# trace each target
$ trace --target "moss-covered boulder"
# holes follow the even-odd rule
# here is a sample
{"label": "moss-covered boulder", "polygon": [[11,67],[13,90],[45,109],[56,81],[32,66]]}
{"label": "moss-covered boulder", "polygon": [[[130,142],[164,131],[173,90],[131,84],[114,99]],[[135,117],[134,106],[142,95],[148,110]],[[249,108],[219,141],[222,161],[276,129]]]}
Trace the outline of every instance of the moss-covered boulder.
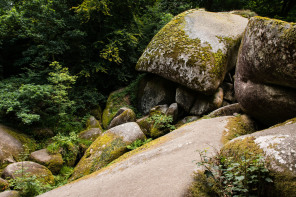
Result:
{"label": "moss-covered boulder", "polygon": [[63,162],[62,155],[59,153],[52,154],[47,151],[47,149],[42,149],[31,153],[30,155],[30,159],[33,161],[45,166],[54,174],[58,174],[63,165]]}
{"label": "moss-covered boulder", "polygon": [[241,104],[244,111],[267,125],[272,125],[286,120],[296,116],[296,63],[296,24],[268,18],[258,17],[252,17],[249,22],[240,49],[238,57],[235,79],[235,91],[237,100]]}
{"label": "moss-covered boulder", "polygon": [[6,190],[7,189],[9,184],[8,183],[7,181],[1,178],[0,179],[0,192]]}
{"label": "moss-covered boulder", "polygon": [[106,105],[106,107],[103,112],[102,119],[103,128],[107,130],[108,126],[120,108],[125,107],[130,107],[131,105],[130,96],[126,88],[125,88],[112,92],[109,96]]}
{"label": "moss-covered boulder", "polygon": [[78,135],[79,138],[86,140],[95,141],[95,138],[96,140],[98,136],[99,137],[103,132],[101,128],[91,128],[80,132]]}
{"label": "moss-covered boulder", "polygon": [[116,126],[129,122],[135,122],[136,120],[136,115],[132,109],[126,108],[121,108],[117,113],[110,123],[108,127],[108,129],[109,129]]}
{"label": "moss-covered boulder", "polygon": [[145,116],[141,118],[136,121],[136,122],[140,127],[143,133],[148,137],[150,137],[150,132],[153,126],[153,122],[151,121],[149,121],[149,116]]}
{"label": "moss-covered boulder", "polygon": [[127,151],[127,145],[129,145],[133,142],[138,139],[144,139],[145,137],[144,133],[141,130],[137,123],[133,122],[129,122],[131,123],[126,123],[112,128],[105,132],[93,142],[91,146],[87,150],[84,155],[75,168],[70,180],[74,180],[81,177],[96,171],[107,165],[109,163],[123,154]]}
{"label": "moss-covered boulder", "polygon": [[271,192],[267,192],[273,194],[270,196],[295,196],[296,190],[296,165],[295,167],[296,159],[296,143],[295,145],[296,137],[296,132],[295,134],[296,126],[295,119],[285,123],[283,125],[261,131],[255,132],[255,133],[236,138],[225,144],[221,151],[222,156],[237,158],[238,159],[242,156],[246,157],[259,154],[263,155],[270,173],[270,175],[273,179],[273,187],[268,189],[274,190]]}
{"label": "moss-covered boulder", "polygon": [[0,193],[0,197],[21,197],[20,192],[12,190],[8,190]]}
{"label": "moss-covered boulder", "polygon": [[102,127],[100,121],[95,118],[94,116],[90,116],[86,122],[86,128],[90,129],[91,128],[100,128],[102,131]]}
{"label": "moss-covered boulder", "polygon": [[140,112],[144,114],[147,114],[153,106],[159,105],[170,104],[174,102],[174,100],[176,89],[176,85],[170,81],[154,75],[147,75],[140,81],[138,91],[138,102],[137,107]]}
{"label": "moss-covered boulder", "polygon": [[168,108],[168,105],[166,104],[164,105],[159,105],[155,106],[150,109],[149,114],[150,117],[154,115],[163,115],[167,112]]}
{"label": "moss-covered boulder", "polygon": [[4,169],[2,174],[2,178],[7,179],[15,179],[16,177],[27,176],[36,176],[37,179],[41,182],[45,184],[52,184],[54,183],[54,179],[53,175],[49,169],[44,166],[34,162],[28,161],[24,161],[22,162],[15,162],[17,163],[10,164]]}
{"label": "moss-covered boulder", "polygon": [[229,13],[216,13],[199,10],[190,10],[180,14],[174,18],[165,26],[159,31],[149,44],[136,65],[136,69],[140,71],[144,71],[153,73],[183,85],[191,89],[204,93],[211,94],[216,91],[222,81],[227,71],[235,66],[237,53],[242,35],[248,22],[248,19]]}
{"label": "moss-covered boulder", "polygon": [[35,141],[26,135],[21,133],[18,131],[0,124],[0,164],[4,164],[11,163],[17,161],[19,161],[21,153],[34,151],[36,149],[36,145]]}
{"label": "moss-covered boulder", "polygon": [[97,120],[101,122],[102,121],[102,117],[103,111],[101,107],[99,106],[97,106],[91,110],[90,113],[90,114],[96,118]]}

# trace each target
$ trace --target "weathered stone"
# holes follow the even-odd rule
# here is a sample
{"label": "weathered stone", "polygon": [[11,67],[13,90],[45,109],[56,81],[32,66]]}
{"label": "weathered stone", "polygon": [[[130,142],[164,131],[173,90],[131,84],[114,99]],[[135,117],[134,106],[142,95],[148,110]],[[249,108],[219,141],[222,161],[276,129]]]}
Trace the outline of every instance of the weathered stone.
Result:
{"label": "weathered stone", "polygon": [[150,117],[157,114],[159,115],[162,114],[160,115],[165,115],[165,114],[168,109],[168,105],[164,104],[166,105],[162,105],[154,106],[154,107],[150,109],[149,114]]}
{"label": "weathered stone", "polygon": [[108,126],[120,108],[125,107],[129,107],[131,103],[129,93],[126,88],[121,88],[123,89],[120,89],[111,93],[108,98],[107,102],[106,107],[103,112],[102,121],[103,126],[106,130],[108,127]]}
{"label": "weathered stone", "polygon": [[282,122],[292,117],[296,116],[296,93],[295,89],[269,85],[259,84],[254,83],[251,81],[244,82],[238,78],[235,83],[236,96],[244,112],[250,115],[263,123],[269,125],[273,125],[277,123]]}
{"label": "weathered stone", "polygon": [[133,142],[138,139],[144,139],[145,137],[144,133],[141,130],[137,123],[133,122],[129,122],[112,128],[105,132],[95,140],[92,144],[87,150],[84,155],[75,168],[70,180],[74,180],[83,176],[89,174],[98,170],[110,163],[112,161],[120,156],[127,151],[127,145],[129,145]]}
{"label": "weathered stone", "polygon": [[145,116],[142,118],[137,120],[136,123],[138,124],[145,135],[145,136],[150,137],[150,132],[153,126],[153,122],[148,120],[149,116]]}
{"label": "weathered stone", "polygon": [[21,197],[20,193],[17,191],[12,190],[8,190],[0,193],[0,197]]}
{"label": "weathered stone", "polygon": [[145,114],[147,114],[151,108],[157,105],[169,104],[174,102],[175,92],[175,85],[171,82],[162,78],[161,77],[148,75],[142,79],[142,81],[140,84],[138,95],[138,107],[139,111]]}
{"label": "weathered stone", "polygon": [[238,114],[242,112],[241,107],[239,103],[235,103],[235,104],[228,105],[220,108],[210,113],[208,116],[211,117],[225,116],[234,115],[235,113]]}
{"label": "weathered stone", "polygon": [[102,127],[101,126],[100,121],[97,120],[94,116],[90,116],[86,123],[86,128],[100,128],[102,131]]}
{"label": "weathered stone", "polygon": [[226,73],[235,66],[237,53],[242,35],[248,22],[248,19],[229,13],[216,13],[197,10],[190,10],[180,14],[174,18],[165,26],[160,30],[147,47],[137,63],[136,69],[140,71],[144,71],[153,73],[183,85],[189,88],[203,93],[210,94],[216,91],[220,84],[223,80]]}
{"label": "weathered stone", "polygon": [[165,113],[165,115],[170,116],[173,118],[173,122],[175,122],[178,118],[178,110],[179,112],[178,108],[178,104],[176,103],[172,103],[174,104],[171,104]]}
{"label": "weathered stone", "polygon": [[228,102],[233,103],[237,102],[236,101],[234,90],[234,85],[230,83],[223,82],[221,85],[221,87],[223,90],[224,95],[223,98],[225,100]]}
{"label": "weathered stone", "polygon": [[8,188],[9,183],[5,180],[1,178],[0,179],[0,192],[3,191]]}
{"label": "weathered stone", "polygon": [[207,155],[213,155],[222,147],[221,138],[229,117],[219,117],[217,118],[200,120],[193,122],[147,144],[134,151],[130,151],[121,157],[112,164],[89,176],[73,182],[41,195],[40,197],[54,197],[52,196],[66,197],[71,195],[92,197],[99,196],[127,196],[172,197],[179,197],[183,196],[188,187],[193,182],[192,174],[197,168],[196,163],[201,161],[198,150],[203,150],[207,149]]}
{"label": "weathered stone", "polygon": [[270,193],[274,196],[294,196],[296,192],[296,165],[295,167],[296,159],[296,145],[295,143],[296,139],[296,135],[295,131],[296,127],[296,120],[295,118],[279,126],[261,131],[255,132],[255,133],[239,137],[232,140],[225,145],[222,150],[222,155],[236,158],[262,154],[267,164],[266,165],[270,172],[270,176],[273,177],[273,187],[269,188],[271,190]]}
{"label": "weathered stone", "polygon": [[242,106],[245,112],[264,123],[270,125],[283,121],[296,116],[296,102],[295,98],[296,92],[296,38],[296,24],[277,20],[260,17],[254,17],[250,20],[246,30],[239,53],[238,57],[236,73],[235,88],[236,96],[238,101]]}
{"label": "weathered stone", "polygon": [[178,87],[176,90],[176,95],[175,99],[178,104],[181,108],[185,110],[185,112],[189,113],[191,108],[193,104],[195,99],[196,93],[191,90],[188,89],[183,87]]}
{"label": "weathered stone", "polygon": [[223,89],[221,88],[219,88],[217,92],[212,96],[208,96],[204,95],[201,94],[197,95],[197,98],[193,106],[190,111],[190,115],[191,114],[199,116],[205,114],[214,110],[222,106],[223,100]]}
{"label": "weathered stone", "polygon": [[22,161],[24,162],[19,162],[11,164],[10,164],[3,170],[2,177],[6,179],[10,178],[15,179],[16,177],[27,176],[36,176],[36,178],[40,181],[45,184],[53,184],[54,182],[54,178],[50,170],[44,166],[41,165],[37,163],[29,161]]}
{"label": "weathered stone", "polygon": [[78,134],[78,137],[82,139],[93,141],[95,141],[95,139],[101,135],[103,131],[101,130],[103,129],[97,128],[90,128],[92,129],[88,129],[83,131]]}
{"label": "weathered stone", "polygon": [[[27,151],[34,151],[36,147],[35,141],[27,136],[13,129],[0,124],[0,164],[3,164],[12,163],[19,160],[19,157],[22,152]],[[28,150],[23,149],[25,144],[26,146]]]}
{"label": "weathered stone", "polygon": [[121,112],[119,113],[117,113],[110,123],[108,127],[108,129],[109,129],[116,126],[129,122],[135,122],[136,120],[136,115],[132,109],[126,108],[122,108],[118,110]]}
{"label": "weathered stone", "polygon": [[62,155],[59,153],[52,154],[48,153],[47,149],[42,149],[31,153],[30,155],[30,159],[33,161],[45,166],[46,167],[54,174],[58,174],[63,165],[63,162]]}

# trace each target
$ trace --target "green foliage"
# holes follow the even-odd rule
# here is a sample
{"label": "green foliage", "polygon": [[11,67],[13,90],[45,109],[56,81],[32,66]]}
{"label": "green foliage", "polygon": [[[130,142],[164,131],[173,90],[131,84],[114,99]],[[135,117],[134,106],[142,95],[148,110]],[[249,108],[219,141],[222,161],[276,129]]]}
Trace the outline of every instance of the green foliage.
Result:
{"label": "green foliage", "polygon": [[176,129],[174,125],[172,125],[173,120],[172,116],[169,116],[161,114],[155,114],[153,115],[147,119],[148,122],[153,123],[155,128],[162,129],[169,129],[169,131],[175,130]]}
{"label": "green foliage", "polygon": [[[21,176],[17,177],[14,179],[10,179],[9,182],[9,187],[14,188],[12,189],[20,191],[20,195],[23,197],[33,197],[41,194],[53,188],[48,184],[45,184],[39,181],[37,177],[35,175],[31,176],[30,174],[28,174]],[[18,172],[21,173],[23,172]]]}
{"label": "green foliage", "polygon": [[79,144],[80,142],[81,144],[81,140],[76,133],[72,132],[68,134],[70,135],[63,135],[60,133],[53,137],[52,136],[52,141],[53,141],[48,147],[47,145],[47,150],[51,153],[56,153],[60,152],[61,153],[66,164],[69,164],[75,162],[79,149],[78,150]]}
{"label": "green foliage", "polygon": [[0,116],[11,115],[16,117],[21,120],[23,124],[31,124],[35,122],[45,123],[49,121],[58,123],[66,114],[70,112],[69,108],[75,103],[68,98],[68,91],[75,82],[76,78],[75,76],[71,76],[66,68],[61,67],[58,62],[54,62],[49,65],[54,68],[53,72],[49,72],[48,84],[22,84],[23,80],[21,79],[14,79],[0,82],[0,111],[2,112]]}
{"label": "green foliage", "polygon": [[128,149],[133,150],[134,150],[151,141],[152,141],[152,138],[147,139],[143,140],[139,139],[135,141],[130,145],[127,146]]}
{"label": "green foliage", "polygon": [[205,150],[199,152],[201,160],[200,162],[197,162],[197,166],[205,168],[204,174],[207,178],[208,181],[204,181],[203,186],[208,188],[206,189],[199,186],[203,191],[214,192],[218,196],[261,196],[269,183],[273,182],[270,176],[264,160],[261,155],[256,155],[249,153],[244,154],[246,155],[239,158],[229,157],[225,157],[218,154],[216,157],[210,158],[206,155],[207,151]]}
{"label": "green foliage", "polygon": [[55,184],[52,189],[59,187],[68,183],[68,179],[69,179],[74,170],[74,169],[75,168],[64,165],[61,169],[59,175],[55,176],[54,175],[55,180]]}

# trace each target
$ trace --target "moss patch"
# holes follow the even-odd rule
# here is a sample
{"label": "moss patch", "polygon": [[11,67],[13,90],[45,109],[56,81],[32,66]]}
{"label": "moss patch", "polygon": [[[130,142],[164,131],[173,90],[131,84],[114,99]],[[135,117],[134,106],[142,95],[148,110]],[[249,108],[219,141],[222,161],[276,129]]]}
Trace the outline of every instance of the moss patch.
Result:
{"label": "moss patch", "polygon": [[241,116],[233,117],[228,119],[228,122],[226,126],[226,130],[223,131],[222,142],[224,144],[225,144],[229,141],[235,138],[243,135],[250,134],[256,131],[252,122],[251,123],[247,116],[243,115]]}
{"label": "moss patch", "polygon": [[125,152],[127,151],[127,143],[123,141],[123,139],[114,135],[114,134],[109,133],[105,133],[105,134],[99,137],[98,138],[87,150],[82,158],[76,167],[75,166],[74,172],[70,180],[74,180],[86,175],[87,175],[100,169],[108,164],[112,161],[120,156]]}
{"label": "moss patch", "polygon": [[[212,46],[208,43],[201,43],[201,39],[191,39],[184,30],[186,24],[185,17],[191,13],[195,12],[197,10],[190,10],[180,14],[172,19],[168,24],[157,33],[148,46],[136,65],[136,69],[142,71],[147,71],[158,74],[199,91],[207,93],[211,93],[217,89],[220,81],[222,81],[227,70],[228,53],[225,54],[221,49],[216,52],[212,52]],[[222,42],[227,44],[226,47],[227,51],[234,44],[240,43],[240,38],[220,37]],[[200,74],[189,80],[179,77],[181,72],[185,72],[184,76],[193,71]],[[213,84],[212,87],[207,87],[209,84]]]}

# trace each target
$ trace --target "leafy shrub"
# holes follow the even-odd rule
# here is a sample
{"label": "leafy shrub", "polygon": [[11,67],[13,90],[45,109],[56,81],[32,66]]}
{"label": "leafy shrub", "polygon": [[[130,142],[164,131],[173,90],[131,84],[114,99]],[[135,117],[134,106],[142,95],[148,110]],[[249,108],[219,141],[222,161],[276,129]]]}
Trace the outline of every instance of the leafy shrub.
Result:
{"label": "leafy shrub", "polygon": [[264,189],[269,183],[273,182],[269,175],[269,171],[266,167],[265,161],[261,155],[255,155],[251,153],[246,153],[242,158],[225,157],[218,154],[218,155],[210,159],[206,154],[206,150],[203,151],[200,151],[200,155],[201,161],[197,163],[198,167],[202,167],[206,170],[202,171],[199,171],[196,175],[195,183],[193,185],[190,189],[191,196],[199,196],[198,192],[199,193],[205,193],[212,196],[221,196],[225,197],[236,196],[262,196]]}
{"label": "leafy shrub", "polygon": [[148,122],[153,123],[155,128],[162,129],[169,129],[169,131],[175,130],[176,129],[174,125],[172,125],[173,120],[172,116],[169,116],[161,114],[155,114],[153,115],[147,119]]}
{"label": "leafy shrub", "polygon": [[47,150],[51,153],[56,153],[60,152],[61,153],[66,164],[73,164],[73,161],[74,163],[79,152],[79,144],[82,143],[88,146],[90,145],[90,141],[80,139],[76,133],[74,132],[72,132],[68,135],[64,135],[60,133],[55,136],[51,138],[53,142],[48,146],[47,145]]}
{"label": "leafy shrub", "polygon": [[135,141],[130,145],[127,146],[128,149],[132,150],[136,149],[145,144],[153,140],[151,139],[153,138],[151,138],[143,140],[139,139]]}

